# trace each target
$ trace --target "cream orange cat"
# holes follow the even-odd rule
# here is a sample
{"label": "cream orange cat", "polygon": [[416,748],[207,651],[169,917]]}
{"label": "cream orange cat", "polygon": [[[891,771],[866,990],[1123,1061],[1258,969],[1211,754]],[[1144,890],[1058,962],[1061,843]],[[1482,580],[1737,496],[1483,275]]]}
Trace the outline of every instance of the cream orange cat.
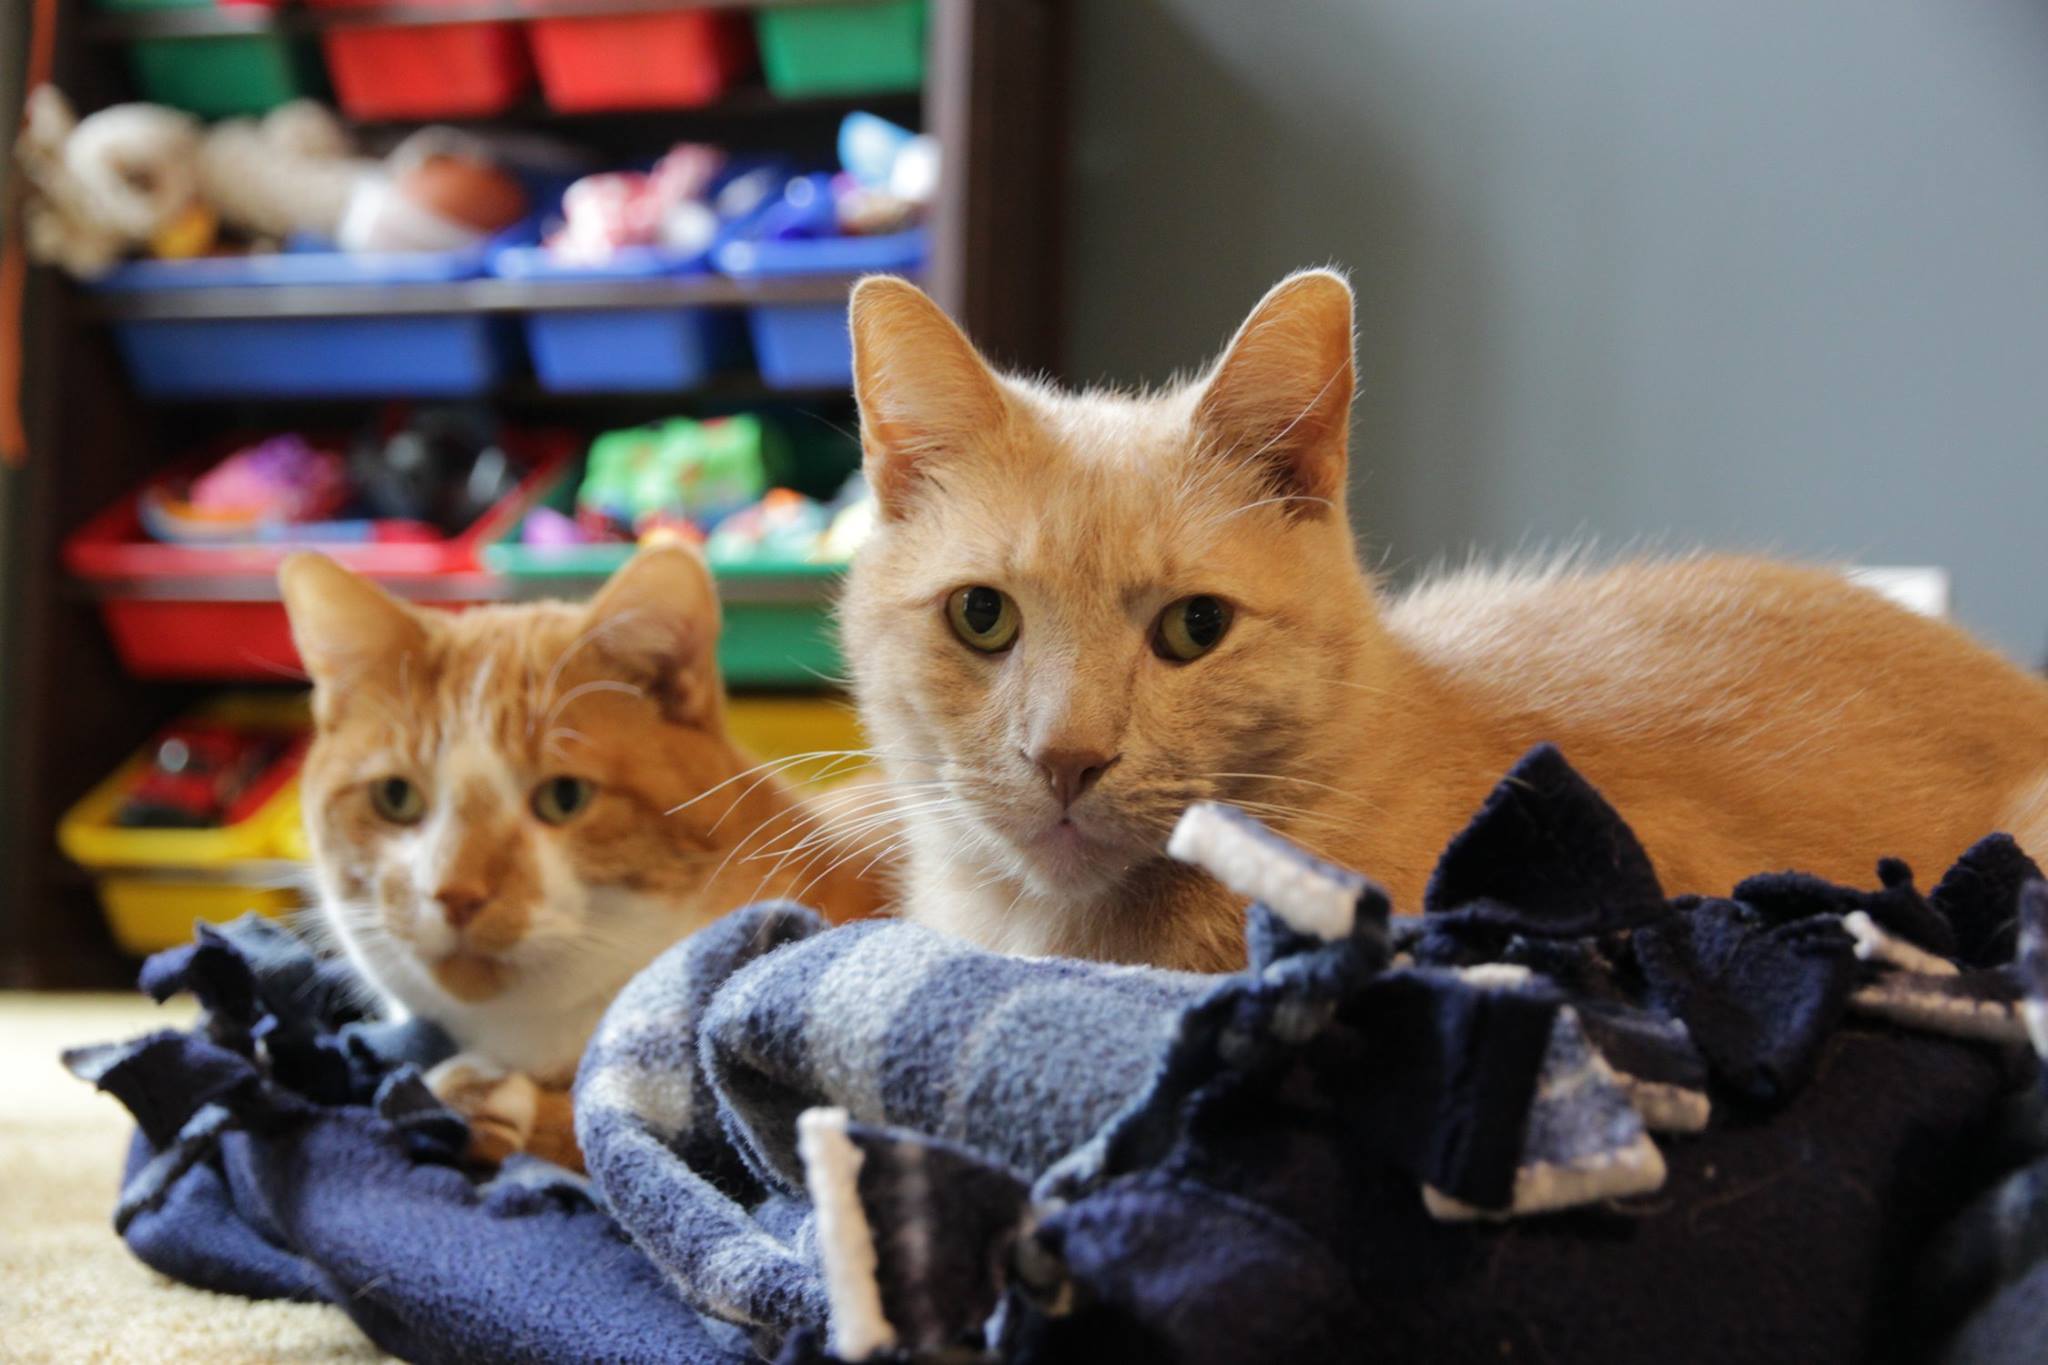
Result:
{"label": "cream orange cat", "polygon": [[1978,836],[2001,828],[2048,852],[2048,687],[1947,625],[1915,616],[1822,570],[1730,557],[1455,574],[1389,598],[1360,566],[1346,511],[1348,423],[1354,383],[1350,289],[1337,274],[1310,271],[1287,279],[1260,302],[1212,371],[1155,395],[1071,394],[994,372],[931,302],[904,281],[872,279],[856,290],[852,315],[866,468],[883,513],[856,561],[843,605],[844,639],[863,719],[894,779],[951,797],[946,818],[909,820],[905,914],[1002,949],[1223,969],[1242,959],[1236,898],[1162,854],[1172,823],[1191,800],[1235,801],[1335,861],[1367,871],[1413,912],[1436,855],[1520,753],[1553,740],[1632,822],[1670,891],[1724,892],[1744,874],[1789,866],[1864,883],[1883,854],[1936,873]]}
{"label": "cream orange cat", "polygon": [[574,1161],[566,1091],[588,1036],[615,992],[656,954],[721,913],[763,896],[795,892],[839,918],[872,912],[880,896],[855,870],[779,866],[767,875],[749,853],[807,837],[810,818],[792,793],[726,737],[715,649],[721,619],[711,577],[696,553],[669,547],[637,554],[588,606],[544,602],[447,613],[408,606],[320,555],[293,555],[279,572],[296,644],[313,681],[316,735],[301,779],[321,914],[340,946],[392,1009],[438,1022],[463,1052],[429,1078],[443,1098],[472,1115],[487,1153],[519,1146]]}

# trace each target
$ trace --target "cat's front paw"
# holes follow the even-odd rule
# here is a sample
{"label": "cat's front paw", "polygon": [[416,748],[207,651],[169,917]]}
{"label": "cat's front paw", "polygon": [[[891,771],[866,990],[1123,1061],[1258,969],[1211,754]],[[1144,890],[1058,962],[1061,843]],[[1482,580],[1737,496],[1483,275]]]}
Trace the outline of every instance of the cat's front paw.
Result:
{"label": "cat's front paw", "polygon": [[426,1084],[443,1103],[463,1117],[471,1129],[467,1156],[474,1161],[497,1166],[514,1153],[527,1149],[533,1136],[540,1103],[540,1088],[524,1073],[513,1072],[477,1054],[461,1053],[438,1064],[425,1076]]}

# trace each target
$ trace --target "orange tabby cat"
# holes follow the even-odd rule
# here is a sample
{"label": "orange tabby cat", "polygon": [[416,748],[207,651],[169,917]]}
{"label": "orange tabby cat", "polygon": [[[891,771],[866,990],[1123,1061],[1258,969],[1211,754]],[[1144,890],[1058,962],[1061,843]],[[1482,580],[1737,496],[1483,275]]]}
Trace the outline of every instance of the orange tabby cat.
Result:
{"label": "orange tabby cat", "polygon": [[726,738],[715,651],[721,617],[710,575],[695,552],[670,547],[637,554],[587,607],[549,602],[446,613],[409,607],[324,557],[304,552],[285,561],[279,577],[300,655],[314,682],[316,736],[301,779],[322,917],[342,948],[391,1009],[439,1023],[463,1051],[429,1078],[443,1098],[473,1117],[486,1155],[522,1147],[576,1161],[566,1090],[587,1038],[616,990],[659,952],[723,912],[764,896],[805,890],[805,899],[840,918],[872,912],[880,896],[852,870],[762,869],[745,854],[805,836],[810,820],[791,793]]}
{"label": "orange tabby cat", "polygon": [[1885,853],[1936,873],[1978,836],[2001,828],[2048,852],[2048,688],[1951,627],[1907,613],[1825,571],[1733,557],[1455,574],[1388,599],[1359,565],[1344,501],[1353,368],[1350,291],[1340,276],[1318,270],[1289,277],[1260,303],[1212,371],[1190,384],[1152,395],[1071,394],[993,372],[930,300],[902,280],[868,280],[854,294],[853,324],[866,470],[883,512],[852,573],[843,609],[844,640],[864,721],[895,778],[951,797],[947,817],[910,822],[904,912],[1000,949],[1223,969],[1242,959],[1236,898],[1162,853],[1175,818],[1194,799],[1237,802],[1335,861],[1369,872],[1412,912],[1438,852],[1522,751],[1553,740],[1633,824],[1670,891],[1724,892],[1746,873],[1790,866],[1862,883]]}

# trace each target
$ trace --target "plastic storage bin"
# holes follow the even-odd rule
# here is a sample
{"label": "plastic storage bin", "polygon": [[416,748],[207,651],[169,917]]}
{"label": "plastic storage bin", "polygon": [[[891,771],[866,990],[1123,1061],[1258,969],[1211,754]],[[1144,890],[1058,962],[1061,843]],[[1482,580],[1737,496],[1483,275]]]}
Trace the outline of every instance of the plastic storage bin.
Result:
{"label": "plastic storage bin", "polygon": [[[813,563],[714,565],[724,618],[718,657],[727,684],[736,687],[796,687],[814,689],[842,671],[830,607],[845,566]],[[483,562],[491,571],[525,584],[519,596],[587,597],[634,554],[634,545],[614,544],[542,548],[522,544],[516,523],[483,549]],[[581,468],[561,471],[537,501],[564,513],[572,511]]]}
{"label": "plastic storage bin", "polygon": [[[339,103],[349,114],[362,119],[413,119],[499,114],[517,102],[530,88],[533,70],[519,25],[502,21],[454,24],[351,28],[327,32],[322,39],[329,72]],[[381,0],[307,0],[314,9],[343,9],[377,5]],[[464,0],[438,0],[453,10]],[[437,0],[414,0],[420,6],[436,4]]]}
{"label": "plastic storage bin", "polygon": [[[127,45],[138,92],[143,98],[209,117],[261,113],[310,91],[315,66],[307,48],[280,34],[137,40]],[[97,0],[99,9],[115,13],[211,7],[216,0]]]}
{"label": "plastic storage bin", "polygon": [[726,732],[752,756],[767,761],[819,754],[819,758],[778,769],[780,779],[795,786],[830,786],[855,776],[865,764],[847,756],[868,747],[864,733],[851,707],[841,698],[829,696],[737,695],[730,698],[726,710]]}
{"label": "plastic storage bin", "polygon": [[[744,365],[745,339],[739,316],[729,311],[673,307],[649,309],[533,312],[524,317],[524,334],[536,377],[543,388],[561,392],[682,390],[698,386],[718,371]],[[654,248],[627,248],[602,264],[561,264],[544,247],[518,246],[496,253],[492,270],[501,277],[532,280],[650,279],[702,269],[701,257],[684,257]]]}
{"label": "plastic storage bin", "polygon": [[562,111],[583,112],[698,106],[717,100],[748,66],[752,50],[744,23],[733,16],[700,10],[680,13],[544,19],[532,22],[530,36],[544,96],[549,104]]}
{"label": "plastic storage bin", "polygon": [[[277,566],[291,546],[200,548],[156,542],[143,533],[136,495],[130,494],[86,523],[64,543],[64,566],[98,595],[102,619],[127,672],[145,678],[272,681],[293,675],[299,664],[274,580]],[[559,436],[508,437],[508,446],[530,471],[517,488],[461,533],[441,542],[320,546],[323,552],[405,596],[425,597],[441,605],[465,605],[496,597],[494,579],[481,568],[481,549],[517,525],[532,501],[554,485],[569,460],[574,442]]]}
{"label": "plastic storage bin", "polygon": [[786,96],[868,92],[917,88],[924,78],[925,0],[884,0],[880,3],[826,5],[765,9],[756,16],[763,67],[770,90]]}
{"label": "plastic storage bin", "polygon": [[195,922],[225,923],[251,910],[279,917],[298,908],[294,867],[307,857],[301,824],[297,777],[308,723],[303,695],[272,695],[224,697],[199,709],[198,716],[300,735],[300,740],[250,787],[224,827],[203,830],[122,828],[114,820],[132,778],[150,761],[147,750],[132,757],[78,802],[59,822],[58,841],[65,854],[94,873],[102,908],[117,944],[137,956],[189,942]]}
{"label": "plastic storage bin", "polygon": [[[748,324],[758,369],[765,384],[780,388],[836,387],[851,383],[852,364],[846,302],[760,305],[748,309]],[[720,247],[713,258],[720,269],[738,280],[809,275],[856,275],[878,271],[912,272],[922,265],[929,246],[925,229],[881,236],[779,241],[736,240]]]}
{"label": "plastic storage bin", "polygon": [[[510,318],[457,313],[371,316],[129,320],[114,323],[115,338],[138,391],[154,397],[315,396],[459,396],[491,389],[517,362],[518,339]],[[120,267],[93,287],[107,293],[193,288],[315,285],[395,287],[449,283],[482,274],[488,254],[480,249],[457,253],[355,254],[328,251],[133,263]]]}
{"label": "plastic storage bin", "polygon": [[510,367],[517,345],[500,318],[447,316],[315,319],[147,320],[117,324],[117,341],[135,384],[142,394],[161,397],[273,395],[312,396],[455,396],[485,391]]}

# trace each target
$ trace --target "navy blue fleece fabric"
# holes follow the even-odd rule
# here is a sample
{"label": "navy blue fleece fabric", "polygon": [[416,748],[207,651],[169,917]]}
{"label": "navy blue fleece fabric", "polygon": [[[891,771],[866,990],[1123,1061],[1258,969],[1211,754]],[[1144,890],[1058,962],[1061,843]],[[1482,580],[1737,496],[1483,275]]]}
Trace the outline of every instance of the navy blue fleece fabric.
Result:
{"label": "navy blue fleece fabric", "polygon": [[[1915,1297],[1923,1331],[1945,1337],[1938,1358],[1954,1365],[2024,1365],[2042,1359],[2048,1336],[2048,883],[2033,879],[2022,887],[2015,924],[2017,947],[2014,972],[2023,995],[2033,1047],[2041,1060],[2033,1085],[2015,1093],[2006,1102],[1992,1137],[1979,1154],[1982,1167],[2000,1174],[1931,1241],[1920,1268]],[[1996,861],[2011,867],[2012,856],[2000,849]]]}
{"label": "navy blue fleece fabric", "polygon": [[153,995],[192,990],[209,1011],[194,1035],[164,1031],[127,1044],[75,1049],[66,1058],[75,1071],[123,1101],[138,1120],[115,1223],[143,1261],[186,1284],[257,1298],[325,1299],[346,1311],[379,1346],[410,1361],[745,1360],[752,1354],[688,1310],[603,1211],[584,1182],[547,1163],[518,1159],[496,1174],[461,1169],[465,1127],[427,1092],[405,1054],[428,1058],[446,1050],[445,1041],[419,1032],[362,1028],[303,947],[268,923],[250,918],[220,931],[203,925],[195,945],[153,958],[143,980]]}
{"label": "navy blue fleece fabric", "polygon": [[[1093,963],[1001,958],[899,922],[832,928],[797,906],[742,910],[663,956],[621,993],[585,1056],[576,1099],[590,1183],[523,1158],[496,1174],[462,1167],[463,1129],[419,1080],[446,1040],[355,1019],[334,968],[260,923],[213,931],[147,969],[150,992],[193,991],[208,1009],[200,1029],[74,1052],[73,1067],[129,1104],[139,1128],[115,1221],[138,1254],[177,1278],[231,1292],[335,1301],[387,1350],[414,1360],[822,1360],[868,1301],[904,1356],[1040,1361],[1329,1359],[1824,1360],[1899,1356],[1920,1342],[2010,1339],[2032,1262],[1973,1251],[1963,1222],[1939,1322],[1906,1292],[1914,1253],[1962,1202],[2009,1071],[2002,1048],[1844,1019],[1864,990],[1898,984],[1962,1000],[1978,1037],[2016,1038],[2027,982],[2048,974],[2048,952],[1996,957],[2030,866],[2010,841],[1985,841],[1926,898],[1890,863],[1868,893],[1785,876],[1752,880],[1728,900],[1666,900],[1627,826],[1553,748],[1525,757],[1445,854],[1422,917],[1390,927],[1384,896],[1358,884],[1352,932],[1325,941],[1261,904],[1247,912],[1248,969],[1213,979]],[[843,1111],[858,1228],[821,1226],[797,1119],[820,1107]],[[1859,911],[1897,937],[1980,970],[1923,978],[1856,957],[1842,918]]]}
{"label": "navy blue fleece fabric", "polygon": [[1996,1060],[1963,1044],[1851,1026],[1829,1040],[1817,1078],[1767,1121],[1738,1121],[1665,1146],[1671,1169],[1662,1191],[1620,1204],[1498,1226],[1441,1223],[1427,1216],[1406,1181],[1352,1159],[1331,1097],[1296,1073],[1232,1094],[1211,1094],[1187,1116],[1184,1138],[1160,1162],[1042,1217],[1033,1234],[1065,1273],[1050,1286],[1013,1285],[1008,1359],[1050,1362],[1303,1360],[1836,1361],[1906,1358],[1913,1339],[1907,1271],[1920,1244],[1964,1188],[1952,1157],[1968,1148],[2002,1079]]}

